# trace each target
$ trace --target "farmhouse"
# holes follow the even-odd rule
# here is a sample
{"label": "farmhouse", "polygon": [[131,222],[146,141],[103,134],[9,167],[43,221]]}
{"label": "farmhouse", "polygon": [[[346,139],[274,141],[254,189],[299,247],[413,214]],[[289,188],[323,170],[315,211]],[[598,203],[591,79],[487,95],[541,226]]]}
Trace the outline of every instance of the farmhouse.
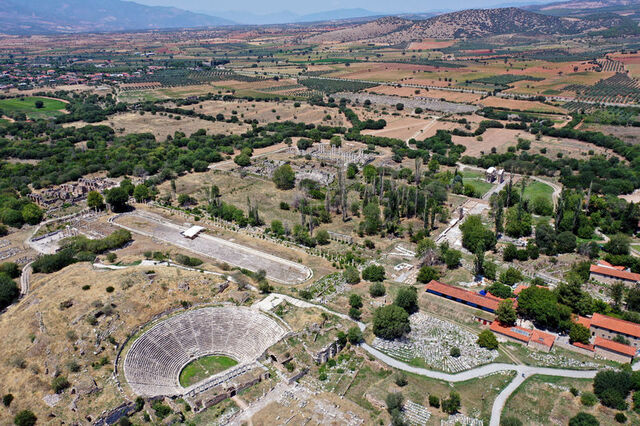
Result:
{"label": "farmhouse", "polygon": [[551,350],[556,339],[554,335],[537,330],[530,330],[515,326],[503,326],[498,321],[494,321],[490,326],[490,330],[495,333],[500,335],[507,340],[519,343],[523,343],[533,349],[548,352]]}
{"label": "farmhouse", "polygon": [[640,281],[640,274],[630,272],[630,269],[620,266],[615,266],[605,261],[600,260],[594,265],[590,265],[590,279],[608,284],[611,284],[617,281],[620,281],[627,284],[637,285]]}
{"label": "farmhouse", "polygon": [[500,300],[502,299],[485,297],[477,293],[441,283],[437,281],[433,280],[426,285],[425,290],[426,292],[440,296],[473,307],[489,312],[493,313],[497,310]]}

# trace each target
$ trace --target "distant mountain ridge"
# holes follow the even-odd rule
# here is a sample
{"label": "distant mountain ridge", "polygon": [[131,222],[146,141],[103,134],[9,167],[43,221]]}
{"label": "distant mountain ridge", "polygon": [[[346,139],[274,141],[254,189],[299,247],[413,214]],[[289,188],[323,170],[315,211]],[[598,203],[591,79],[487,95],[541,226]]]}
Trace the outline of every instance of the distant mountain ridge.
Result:
{"label": "distant mountain ridge", "polygon": [[227,25],[234,23],[230,20],[169,7],[146,6],[129,1],[117,0],[0,0],[0,33],[17,34],[48,33],[68,33],[135,30]]}
{"label": "distant mountain ridge", "polygon": [[254,14],[246,12],[216,12],[203,9],[202,13],[212,13],[216,15],[236,22],[240,24],[255,25],[263,25],[293,23],[319,22],[324,21],[330,21],[383,16],[383,14],[360,8],[346,8],[301,15],[288,11],[284,11],[267,14]]}
{"label": "distant mountain ridge", "polygon": [[342,42],[365,41],[395,44],[431,38],[439,39],[472,38],[513,33],[534,35],[553,34],[575,34],[594,29],[600,29],[620,24],[625,18],[613,14],[594,19],[571,19],[538,13],[513,7],[490,9],[472,9],[443,14],[422,20],[411,20],[395,17],[387,17],[352,27],[310,37],[307,41],[316,42]]}

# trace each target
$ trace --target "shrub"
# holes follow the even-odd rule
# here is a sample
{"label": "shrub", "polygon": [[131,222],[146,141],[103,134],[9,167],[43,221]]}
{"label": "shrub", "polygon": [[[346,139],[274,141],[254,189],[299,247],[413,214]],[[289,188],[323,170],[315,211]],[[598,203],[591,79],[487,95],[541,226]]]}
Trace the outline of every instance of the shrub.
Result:
{"label": "shrub", "polygon": [[361,315],[362,313],[359,308],[351,307],[349,311],[349,315],[353,320],[358,321],[361,319]]}
{"label": "shrub", "polygon": [[359,327],[355,326],[349,329],[347,335],[347,340],[352,344],[358,344],[362,342],[363,340],[363,336],[362,332]]}
{"label": "shrub", "polygon": [[36,424],[37,418],[34,413],[29,410],[21,410],[14,418],[14,424],[17,426],[32,426]]}
{"label": "shrub", "polygon": [[135,401],[135,408],[134,406],[135,412],[140,412],[143,408],[145,404],[145,399],[139,396],[138,396]]}
{"label": "shrub", "polygon": [[434,395],[429,395],[428,402],[429,400],[429,406],[436,408],[439,408],[440,406],[440,401],[438,397]]}
{"label": "shrub", "polygon": [[0,273],[0,310],[1,310],[10,305],[19,297],[20,292],[16,283],[12,280],[10,276],[4,273]]}
{"label": "shrub", "polygon": [[9,407],[14,399],[14,397],[11,393],[3,395],[2,400],[3,404],[5,407]]}
{"label": "shrub", "polygon": [[581,412],[569,420],[569,426],[599,426],[598,420],[592,415],[584,412]]}
{"label": "shrub", "polygon": [[106,288],[106,292],[109,293],[113,293],[114,291],[115,290],[113,286],[109,286]]}
{"label": "shrub", "polygon": [[52,390],[56,393],[60,393],[66,389],[70,386],[70,383],[65,376],[59,376],[57,377],[56,377],[52,380],[51,385]]}
{"label": "shrub", "polygon": [[272,291],[272,287],[271,286],[266,280],[262,280],[259,284],[258,287],[259,291],[263,294],[267,294],[271,292]]}
{"label": "shrub", "polygon": [[456,358],[461,356],[461,352],[459,348],[457,347],[452,347],[450,351],[450,356],[454,357]]}
{"label": "shrub", "polygon": [[375,282],[380,282],[384,281],[385,277],[385,271],[383,266],[379,265],[371,265],[367,267],[362,271],[362,278],[368,281]]}
{"label": "shrub", "polygon": [[173,411],[169,406],[164,404],[161,401],[157,401],[153,403],[152,408],[155,412],[156,416],[160,419],[164,419],[165,418],[173,412]]}
{"label": "shrub", "polygon": [[574,396],[578,396],[579,394],[579,390],[572,386],[570,389],[570,393]]}
{"label": "shrub", "polygon": [[431,266],[425,265],[420,270],[417,277],[417,280],[422,283],[428,283],[433,280],[438,280],[440,277],[440,273],[436,269]]}
{"label": "shrub", "polygon": [[345,280],[348,284],[356,284],[360,282],[360,274],[358,270],[353,266],[347,266],[343,272],[343,276]]}
{"label": "shrub", "polygon": [[594,406],[597,402],[598,400],[595,394],[594,394],[590,392],[583,392],[580,398],[582,405],[587,406],[585,407],[590,407]]}
{"label": "shrub", "polygon": [[620,412],[619,412],[614,416],[615,420],[619,423],[626,423],[627,419],[626,415],[624,413]]}
{"label": "shrub", "polygon": [[442,405],[442,409],[445,413],[450,414],[454,414],[458,412],[461,406],[461,398],[459,394],[455,391],[451,391],[449,397],[449,398],[442,400],[441,405]]}
{"label": "shrub", "polygon": [[330,239],[330,237],[328,231],[324,230],[319,230],[316,234],[315,239],[316,237],[316,242],[320,245],[325,245],[329,243]]}
{"label": "shrub", "polygon": [[391,413],[392,411],[397,410],[402,410],[404,402],[404,398],[402,393],[398,392],[388,393],[385,400],[387,407],[387,411]]}
{"label": "shrub", "polygon": [[378,297],[384,296],[386,293],[386,289],[384,285],[380,282],[375,282],[370,285],[369,290],[370,295],[375,298]]}
{"label": "shrub", "polygon": [[6,262],[1,264],[0,265],[0,273],[4,273],[13,279],[17,278],[21,275],[21,271],[19,267],[16,263],[10,262]]}
{"label": "shrub", "polygon": [[489,330],[483,330],[479,335],[477,342],[479,346],[490,350],[494,350],[498,348],[498,342],[494,334]]}
{"label": "shrub", "polygon": [[407,377],[405,373],[404,372],[400,372],[395,375],[395,379],[394,380],[396,385],[402,387],[406,386],[408,383]]}

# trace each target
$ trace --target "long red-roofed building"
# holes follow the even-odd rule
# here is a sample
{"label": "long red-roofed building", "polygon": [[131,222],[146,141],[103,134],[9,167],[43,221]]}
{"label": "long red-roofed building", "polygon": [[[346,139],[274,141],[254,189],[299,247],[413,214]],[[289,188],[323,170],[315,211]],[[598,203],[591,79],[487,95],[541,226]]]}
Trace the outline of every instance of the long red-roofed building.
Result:
{"label": "long red-roofed building", "polygon": [[497,309],[501,299],[493,297],[490,298],[474,292],[445,284],[432,280],[426,285],[425,290],[426,292],[440,296],[473,307],[489,312],[494,313]]}
{"label": "long red-roofed building", "polygon": [[637,285],[640,281],[640,275],[610,264],[606,262],[605,263],[599,262],[598,264],[590,265],[590,279],[601,282],[610,284],[619,281],[626,284]]}
{"label": "long red-roofed building", "polygon": [[592,318],[591,317],[590,329],[592,336],[600,337],[606,339],[611,340],[618,336],[622,337],[629,341],[629,345],[637,349],[640,348],[640,324],[635,323],[604,315],[595,312]]}
{"label": "long red-roofed building", "polygon": [[595,353],[605,358],[624,363],[631,363],[636,354],[637,349],[631,346],[596,336],[594,343]]}

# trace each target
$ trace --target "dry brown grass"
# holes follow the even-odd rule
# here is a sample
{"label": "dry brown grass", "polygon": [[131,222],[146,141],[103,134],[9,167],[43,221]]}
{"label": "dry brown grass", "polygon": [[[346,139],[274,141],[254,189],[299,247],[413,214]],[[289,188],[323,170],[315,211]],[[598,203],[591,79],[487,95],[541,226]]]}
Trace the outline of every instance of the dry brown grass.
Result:
{"label": "dry brown grass", "polygon": [[[0,371],[4,379],[0,388],[0,392],[13,394],[16,398],[10,408],[0,411],[0,423],[9,424],[12,416],[20,410],[30,408],[44,423],[50,414],[55,415],[56,421],[69,423],[89,415],[95,419],[103,410],[112,409],[124,401],[125,397],[120,393],[111,377],[117,348],[106,339],[111,336],[118,342],[123,342],[128,334],[136,327],[147,322],[155,315],[178,306],[181,300],[199,303],[215,301],[211,288],[219,278],[167,267],[153,267],[157,277],[151,282],[145,273],[148,267],[136,267],[116,271],[96,270],[86,263],[72,265],[52,275],[34,275],[33,292],[1,315],[0,320],[3,341],[7,343],[0,348]],[[50,383],[56,372],[66,376],[77,391],[73,396],[67,390],[62,396],[62,400],[53,408],[47,407],[42,398],[52,393]],[[103,306],[110,305],[113,314],[99,316],[97,324],[91,326],[86,319]],[[78,373],[71,373],[68,365],[73,360],[82,367]],[[90,366],[105,356],[109,362],[99,369]],[[189,291],[177,289],[180,282],[189,282]],[[70,301],[71,307],[60,308],[63,301]],[[77,413],[70,410],[72,400],[77,407]],[[110,285],[116,289],[111,293],[105,291]],[[91,285],[90,289],[83,291],[83,285]],[[17,367],[21,363],[25,368]]]}
{"label": "dry brown grass", "polygon": [[487,107],[494,107],[505,108],[524,111],[547,112],[566,114],[566,110],[561,108],[539,102],[499,98],[491,96],[477,102]]}
{"label": "dry brown grass", "polygon": [[[469,103],[477,101],[481,98],[480,94],[467,93],[432,89],[416,89],[412,87],[397,87],[385,85],[381,85],[365,90],[368,92],[389,95],[408,97],[426,97],[439,99],[443,98],[448,101],[455,102]],[[424,84],[424,81],[415,81],[414,84]]]}
{"label": "dry brown grass", "polygon": [[[289,101],[271,102],[250,102],[242,100],[237,100],[233,101],[207,101],[194,105],[185,108],[193,110],[197,112],[215,116],[220,112],[227,118],[231,117],[232,113],[236,112],[241,121],[246,119],[257,120],[261,123],[268,123],[278,121],[292,121],[308,123],[338,126],[347,126],[348,123],[343,114],[340,114],[334,109],[312,106],[305,103],[301,103],[300,107],[295,107],[293,102]],[[331,115],[331,119],[325,120],[326,115]]]}
{"label": "dry brown grass", "polygon": [[[115,115],[103,122],[97,123],[92,125],[107,125],[113,128],[117,135],[123,135],[137,133],[151,133],[159,140],[163,140],[169,135],[173,136],[176,131],[182,132],[189,135],[201,129],[206,129],[209,134],[240,134],[245,132],[250,127],[243,123],[212,122],[190,117],[182,116],[180,120],[163,115],[147,113],[143,115],[131,112]],[[64,126],[67,127],[83,127],[78,123],[71,123]]]}

